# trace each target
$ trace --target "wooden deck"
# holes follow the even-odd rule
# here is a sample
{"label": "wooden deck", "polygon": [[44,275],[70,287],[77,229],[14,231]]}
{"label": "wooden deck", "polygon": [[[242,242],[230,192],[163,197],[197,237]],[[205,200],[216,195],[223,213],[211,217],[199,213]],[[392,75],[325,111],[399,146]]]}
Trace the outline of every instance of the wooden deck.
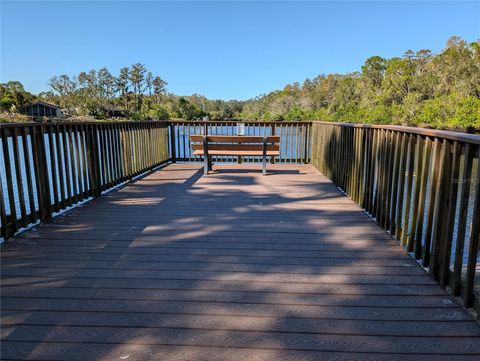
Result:
{"label": "wooden deck", "polygon": [[480,356],[480,326],[381,229],[329,181],[309,165],[269,165],[270,175],[262,178],[259,166],[249,164],[215,166],[216,173],[202,177],[201,165],[178,164],[169,166],[119,190],[91,202],[11,240],[2,246],[2,346],[1,360],[197,360],[208,361],[303,360],[478,360]]}

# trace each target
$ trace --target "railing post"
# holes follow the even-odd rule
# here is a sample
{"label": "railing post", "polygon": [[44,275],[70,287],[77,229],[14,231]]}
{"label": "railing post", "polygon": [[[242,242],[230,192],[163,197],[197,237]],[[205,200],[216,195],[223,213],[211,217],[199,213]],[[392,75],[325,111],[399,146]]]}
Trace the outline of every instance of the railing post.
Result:
{"label": "railing post", "polygon": [[304,130],[304,164],[308,164],[309,162],[308,156],[309,144],[309,133],[310,135],[309,128],[310,126],[306,124],[302,127]]}
{"label": "railing post", "polygon": [[203,141],[204,159],[204,174],[207,175],[208,175],[209,166],[209,162],[208,157],[209,159],[208,152],[208,140],[206,135],[203,135]]}
{"label": "railing post", "polygon": [[[17,231],[16,206],[14,196],[13,180],[12,175],[12,168],[10,158],[10,154],[8,142],[8,136],[6,128],[0,128],[2,142],[5,171],[5,180],[7,187],[6,191],[8,196],[9,203],[10,217],[6,214],[5,204],[3,202],[4,198],[2,193],[2,234],[5,239],[11,237]],[[0,184],[0,188],[4,188],[1,182]],[[12,221],[10,223],[8,218]]]}
{"label": "railing post", "polygon": [[267,149],[267,138],[265,135],[263,138],[263,152],[262,150],[263,155],[262,160],[263,164],[262,168],[262,172],[265,177],[266,173],[266,167]]}
{"label": "railing post", "polygon": [[34,152],[34,164],[36,183],[39,205],[39,210],[40,220],[42,221],[50,219],[52,215],[52,210],[50,204],[50,194],[48,181],[46,155],[44,140],[44,135],[43,126],[33,128],[32,140],[32,144]]}
{"label": "railing post", "polygon": [[[275,124],[272,124],[271,127],[271,135],[274,136],[275,134]],[[275,156],[271,156],[271,164],[274,164],[275,162]]]}
{"label": "railing post", "polygon": [[175,143],[176,145],[175,138],[175,127],[173,123],[171,123],[169,124],[170,142],[170,147],[171,151],[170,155],[171,161],[172,163],[176,163],[176,148]]}
{"label": "railing post", "polygon": [[97,126],[92,124],[88,126],[87,149],[88,168],[90,187],[90,193],[93,197],[97,197],[101,195],[102,189],[99,159],[98,149]]}

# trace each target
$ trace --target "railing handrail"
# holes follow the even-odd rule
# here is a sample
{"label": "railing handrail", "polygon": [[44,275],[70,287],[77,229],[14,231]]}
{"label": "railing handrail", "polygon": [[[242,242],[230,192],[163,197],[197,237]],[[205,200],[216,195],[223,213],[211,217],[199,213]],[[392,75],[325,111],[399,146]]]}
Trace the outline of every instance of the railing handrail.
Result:
{"label": "railing handrail", "polygon": [[66,124],[89,125],[116,124],[140,124],[165,123],[166,125],[178,123],[187,124],[226,124],[237,123],[256,124],[275,125],[279,124],[290,125],[328,124],[347,127],[362,128],[381,129],[399,131],[412,134],[435,137],[439,137],[450,140],[466,142],[471,144],[480,145],[480,135],[471,134],[453,131],[416,127],[396,125],[366,124],[343,122],[335,122],[318,120],[304,121],[266,121],[244,120],[212,120],[204,121],[200,120],[196,121],[190,120],[163,120],[137,121],[130,120],[126,121],[103,121],[99,122],[92,121],[82,122],[84,121],[62,122],[45,122],[0,123],[0,127],[11,128],[19,128],[27,126],[43,126],[51,124]]}
{"label": "railing handrail", "polygon": [[266,121],[256,120],[258,121],[252,120],[210,120],[206,121],[200,120],[195,121],[193,120],[169,120],[169,122],[173,124],[177,123],[184,124],[232,124],[241,123],[250,124],[273,125],[310,125],[313,123],[310,121]]}
{"label": "railing handrail", "polygon": [[342,122],[334,122],[315,120],[311,124],[326,124],[347,127],[370,129],[380,129],[389,130],[418,135],[441,138],[456,141],[467,142],[471,144],[480,145],[480,135],[477,135],[459,132],[435,129],[416,127],[396,125],[367,124],[363,124]]}
{"label": "railing handrail", "polygon": [[162,123],[168,126],[170,123],[170,121],[166,120],[138,121],[132,120],[126,121],[72,121],[44,122],[26,122],[4,123],[0,123],[0,128],[13,128],[32,127],[37,127],[53,125],[111,125],[122,124],[129,125],[136,124],[142,125],[156,123],[154,124]]}

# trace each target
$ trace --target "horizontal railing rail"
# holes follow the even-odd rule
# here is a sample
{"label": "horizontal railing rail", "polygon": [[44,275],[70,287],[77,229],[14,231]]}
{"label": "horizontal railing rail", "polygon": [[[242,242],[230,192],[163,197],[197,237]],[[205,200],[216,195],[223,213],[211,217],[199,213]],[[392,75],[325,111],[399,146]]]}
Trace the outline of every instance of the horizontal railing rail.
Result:
{"label": "horizontal railing rail", "polygon": [[478,298],[475,291],[480,229],[480,169],[479,165],[480,137],[474,135],[426,129],[396,126],[362,125],[322,122],[312,122],[312,164],[348,195],[404,246],[442,285],[448,286],[453,295],[462,297],[466,307],[478,306]]}
{"label": "horizontal railing rail", "polygon": [[[310,136],[311,122],[285,122],[223,121],[171,121],[172,147],[174,150],[175,160],[179,161],[190,162],[203,161],[201,157],[194,155],[191,147],[190,136],[196,134],[221,135],[230,135],[263,136],[277,135],[280,136],[280,156],[275,157],[274,161],[283,163],[287,162],[302,163],[308,163],[310,160]],[[237,162],[240,158],[233,156],[226,156],[222,157],[213,157],[213,162]],[[247,162],[262,162],[261,157],[247,157],[243,156],[240,161]]]}
{"label": "horizontal railing rail", "polygon": [[79,123],[5,124],[0,126],[0,162],[1,166],[0,173],[0,204],[1,237],[8,238],[15,234],[18,230],[36,222],[49,219],[54,214],[90,198],[99,196],[103,192],[119,185],[170,160],[168,136],[169,138],[168,122],[117,122],[115,123]]}

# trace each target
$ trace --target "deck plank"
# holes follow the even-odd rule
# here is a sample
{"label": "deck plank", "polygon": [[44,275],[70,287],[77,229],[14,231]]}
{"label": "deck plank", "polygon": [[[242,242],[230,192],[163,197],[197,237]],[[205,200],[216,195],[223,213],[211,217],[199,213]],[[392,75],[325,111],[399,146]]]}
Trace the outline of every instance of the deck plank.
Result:
{"label": "deck plank", "polygon": [[480,355],[480,327],[475,320],[351,200],[346,197],[328,180],[309,165],[269,165],[270,174],[263,178],[258,165],[220,165],[209,176],[202,176],[201,165],[177,164],[168,166],[118,190],[84,205],[16,237],[2,246],[1,282],[2,360],[153,360],[434,360],[476,360]]}

